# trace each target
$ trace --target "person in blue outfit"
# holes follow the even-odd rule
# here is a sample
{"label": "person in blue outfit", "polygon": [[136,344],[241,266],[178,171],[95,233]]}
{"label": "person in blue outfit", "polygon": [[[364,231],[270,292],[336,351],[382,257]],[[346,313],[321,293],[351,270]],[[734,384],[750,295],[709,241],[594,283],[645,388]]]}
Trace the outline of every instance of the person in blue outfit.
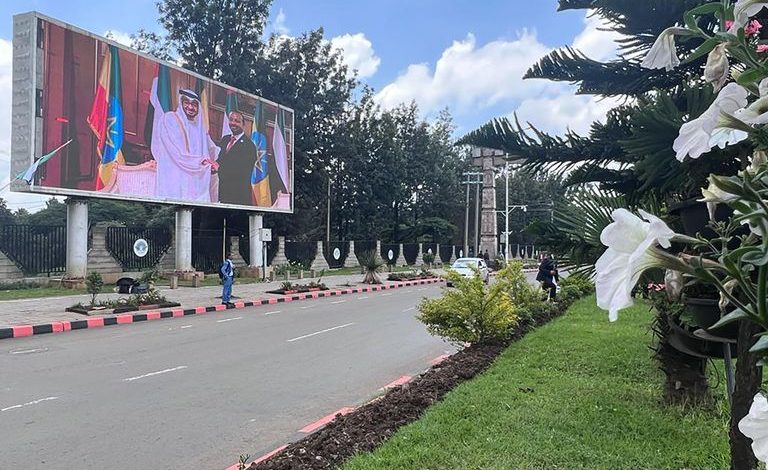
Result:
{"label": "person in blue outfit", "polygon": [[227,252],[225,258],[226,258],[220,269],[220,277],[223,283],[222,300],[222,304],[229,305],[232,292],[232,288],[234,277],[234,267],[232,262],[230,259],[230,253]]}

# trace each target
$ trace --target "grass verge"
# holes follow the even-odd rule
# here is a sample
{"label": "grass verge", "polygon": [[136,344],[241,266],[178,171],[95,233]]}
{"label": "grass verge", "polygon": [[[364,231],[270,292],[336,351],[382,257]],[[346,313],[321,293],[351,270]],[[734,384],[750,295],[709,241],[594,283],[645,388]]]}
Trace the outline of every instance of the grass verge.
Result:
{"label": "grass verge", "polygon": [[0,290],[0,301],[7,300],[30,299],[39,298],[65,296],[80,295],[87,293],[85,289],[72,289],[57,287],[31,287],[29,288],[6,290]]}
{"label": "grass verge", "polygon": [[623,312],[619,321],[611,324],[595,306],[594,296],[575,302],[566,316],[540,328],[509,347],[483,375],[458,387],[441,402],[429,409],[422,419],[401,429],[376,452],[356,457],[342,468],[346,470],[404,469],[699,469],[728,468],[727,411],[723,404],[714,410],[695,410],[665,406],[661,401],[661,375],[650,357],[648,324],[651,316],[646,306],[640,305]]}

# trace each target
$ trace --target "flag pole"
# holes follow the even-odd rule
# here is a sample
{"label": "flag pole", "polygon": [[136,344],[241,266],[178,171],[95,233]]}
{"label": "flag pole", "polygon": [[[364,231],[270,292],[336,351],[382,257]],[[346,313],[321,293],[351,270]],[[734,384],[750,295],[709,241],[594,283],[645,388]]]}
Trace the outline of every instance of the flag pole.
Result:
{"label": "flag pole", "polygon": [[222,253],[222,258],[225,262],[226,260],[226,239],[227,241],[226,232],[226,224],[227,220],[225,215],[223,225],[223,232]]}

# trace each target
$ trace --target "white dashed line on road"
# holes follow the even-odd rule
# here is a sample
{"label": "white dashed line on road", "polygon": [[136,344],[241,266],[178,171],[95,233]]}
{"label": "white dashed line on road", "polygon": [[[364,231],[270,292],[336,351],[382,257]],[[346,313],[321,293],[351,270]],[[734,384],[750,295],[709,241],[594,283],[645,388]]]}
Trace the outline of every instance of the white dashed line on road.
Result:
{"label": "white dashed line on road", "polygon": [[38,352],[43,352],[48,351],[48,348],[39,348],[35,349],[32,349],[15,351],[11,351],[10,353],[16,355],[24,354],[28,354]]}
{"label": "white dashed line on road", "polygon": [[356,298],[359,300],[364,300],[369,298],[369,296],[360,296]]}
{"label": "white dashed line on road", "polygon": [[129,382],[152,376],[163,374],[170,372],[181,370],[188,368],[188,366],[179,366],[172,368],[163,370],[149,373],[138,376],[123,379],[124,382]]}
{"label": "white dashed line on road", "polygon": [[281,313],[281,311],[272,311],[268,312],[265,312],[264,315],[271,315]]}
{"label": "white dashed line on road", "polygon": [[190,328],[194,325],[183,325],[185,326],[181,326],[180,329],[183,329]]}
{"label": "white dashed line on road", "polygon": [[36,400],[22,404],[10,406],[5,408],[0,408],[0,412],[3,412],[11,410],[25,407],[41,403],[47,401],[56,400],[60,397],[48,397]]}
{"label": "white dashed line on road", "polygon": [[339,301],[334,301],[330,303],[332,304],[339,304],[344,303],[347,301],[345,300],[337,300]]}
{"label": "white dashed line on road", "polygon": [[235,318],[231,318],[225,319],[217,320],[217,323],[220,323],[232,321],[243,319],[243,317],[233,317]]}
{"label": "white dashed line on road", "polygon": [[408,308],[404,310],[403,311],[403,312],[407,312],[410,311],[415,310],[416,307],[411,307],[409,308]]}
{"label": "white dashed line on road", "polygon": [[311,337],[320,334],[347,327],[356,324],[353,322],[351,323],[350,323],[334,327],[323,330],[309,334],[294,338],[287,340],[287,342],[292,342]]}

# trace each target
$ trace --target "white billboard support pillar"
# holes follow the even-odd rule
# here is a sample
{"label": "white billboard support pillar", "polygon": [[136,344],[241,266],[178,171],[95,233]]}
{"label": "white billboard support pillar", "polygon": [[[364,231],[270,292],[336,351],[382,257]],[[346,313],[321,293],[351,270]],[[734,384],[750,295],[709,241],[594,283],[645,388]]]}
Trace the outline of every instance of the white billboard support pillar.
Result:
{"label": "white billboard support pillar", "polygon": [[262,267],[263,261],[262,243],[259,230],[263,228],[263,215],[253,213],[249,215],[249,242],[250,254],[249,267],[254,268]]}
{"label": "white billboard support pillar", "polygon": [[192,208],[181,207],[176,209],[175,222],[175,253],[176,257],[175,262],[175,271],[181,273],[194,271],[192,264]]}
{"label": "white billboard support pillar", "polygon": [[66,202],[67,203],[66,268],[66,273],[65,277],[69,279],[84,279],[87,274],[88,232],[88,205],[87,200],[68,198]]}

